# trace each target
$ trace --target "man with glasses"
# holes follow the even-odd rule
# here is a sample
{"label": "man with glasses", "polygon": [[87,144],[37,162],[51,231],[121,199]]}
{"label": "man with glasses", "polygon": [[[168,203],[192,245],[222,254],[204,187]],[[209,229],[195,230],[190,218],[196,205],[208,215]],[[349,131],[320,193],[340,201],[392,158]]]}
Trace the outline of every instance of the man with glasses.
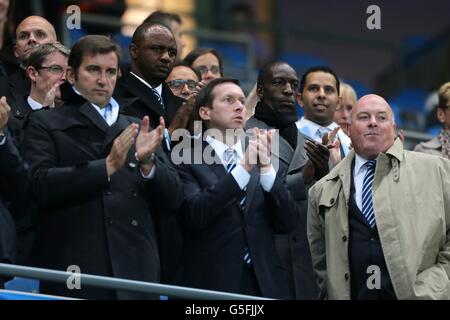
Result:
{"label": "man with glasses", "polygon": [[181,97],[185,99],[189,98],[192,94],[196,94],[199,90],[198,89],[199,76],[196,71],[195,71],[184,63],[177,63],[173,68],[166,80],[166,82],[174,95]]}
{"label": "man with glasses", "polygon": [[9,124],[12,134],[16,139],[20,136],[25,118],[31,111],[40,109],[43,107],[55,107],[55,99],[61,97],[59,87],[66,79],[66,72],[70,50],[58,42],[40,45],[33,48],[30,52],[28,58],[25,63],[27,77],[30,79],[31,87],[29,92],[21,94],[15,91],[11,100],[11,108],[21,115],[20,117],[11,117]]}
{"label": "man with glasses", "polygon": [[122,76],[118,81],[114,94],[114,98],[140,98],[135,103],[120,110],[125,114],[142,118],[146,115],[150,117],[151,126],[156,127],[159,123],[159,117],[163,116],[165,122],[169,128],[165,133],[164,141],[165,151],[171,151],[169,131],[176,129],[171,124],[179,108],[183,104],[184,99],[174,96],[167,85],[164,81],[172,70],[177,54],[177,46],[172,31],[167,27],[161,24],[155,23],[144,23],[139,26],[134,33],[132,38],[132,42],[129,47],[129,51],[131,59],[131,64],[129,69],[124,71]]}

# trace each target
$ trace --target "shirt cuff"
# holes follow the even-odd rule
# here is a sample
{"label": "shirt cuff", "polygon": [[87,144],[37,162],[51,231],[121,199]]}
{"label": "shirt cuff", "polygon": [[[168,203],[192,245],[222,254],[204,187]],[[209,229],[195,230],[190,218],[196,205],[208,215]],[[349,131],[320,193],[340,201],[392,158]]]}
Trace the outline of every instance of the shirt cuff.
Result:
{"label": "shirt cuff", "polygon": [[275,170],[272,165],[271,168],[268,172],[264,173],[260,173],[260,183],[264,191],[269,192],[272,188],[274,184],[276,176],[276,174]]}
{"label": "shirt cuff", "polygon": [[244,169],[242,165],[238,164],[231,172],[231,173],[235,180],[238,184],[241,190],[245,190],[244,189],[247,185],[249,182],[250,178],[250,174]]}
{"label": "shirt cuff", "polygon": [[6,136],[2,136],[4,137],[0,137],[0,145],[4,145],[6,141]]}
{"label": "shirt cuff", "polygon": [[155,169],[156,165],[155,162],[151,170],[148,175],[144,175],[142,171],[143,170],[140,170],[141,174],[144,179],[153,179],[155,175]]}

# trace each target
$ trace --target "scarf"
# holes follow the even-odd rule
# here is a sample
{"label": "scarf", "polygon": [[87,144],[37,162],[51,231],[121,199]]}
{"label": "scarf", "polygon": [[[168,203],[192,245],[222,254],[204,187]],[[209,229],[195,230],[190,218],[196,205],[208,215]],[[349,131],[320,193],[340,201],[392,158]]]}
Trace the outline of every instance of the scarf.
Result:
{"label": "scarf", "polygon": [[298,130],[295,124],[298,118],[295,109],[293,111],[289,112],[284,111],[280,112],[271,108],[264,103],[259,101],[255,108],[255,112],[254,117],[259,120],[265,122],[268,126],[272,128],[279,129],[280,135],[283,138],[289,143],[294,150],[296,149],[297,141]]}

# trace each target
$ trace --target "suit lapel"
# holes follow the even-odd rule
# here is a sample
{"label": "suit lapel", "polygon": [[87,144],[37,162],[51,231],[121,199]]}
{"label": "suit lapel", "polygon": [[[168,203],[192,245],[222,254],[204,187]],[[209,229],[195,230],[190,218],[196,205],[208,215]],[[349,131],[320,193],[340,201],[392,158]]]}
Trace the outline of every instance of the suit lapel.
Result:
{"label": "suit lapel", "polygon": [[129,72],[127,72],[123,78],[123,84],[126,88],[129,91],[135,96],[139,98],[145,105],[155,113],[160,116],[164,116],[166,118],[167,115],[165,110],[162,110],[156,96],[152,93],[150,88],[149,88],[143,83]]}
{"label": "suit lapel", "polygon": [[116,137],[131,124],[131,123],[127,117],[123,115],[119,114],[117,121],[110,127],[108,129],[106,133],[106,135],[103,146],[103,151],[108,151],[109,153],[110,147],[110,146]]}
{"label": "suit lapel", "polygon": [[93,106],[88,102],[87,102],[80,106],[79,111],[85,116],[97,127],[101,130],[106,133],[106,132],[109,128],[108,124],[106,122]]}
{"label": "suit lapel", "polygon": [[288,173],[294,171],[300,170],[305,164],[308,160],[305,149],[304,148],[305,139],[302,133],[298,132],[296,149],[293,156],[289,166]]}

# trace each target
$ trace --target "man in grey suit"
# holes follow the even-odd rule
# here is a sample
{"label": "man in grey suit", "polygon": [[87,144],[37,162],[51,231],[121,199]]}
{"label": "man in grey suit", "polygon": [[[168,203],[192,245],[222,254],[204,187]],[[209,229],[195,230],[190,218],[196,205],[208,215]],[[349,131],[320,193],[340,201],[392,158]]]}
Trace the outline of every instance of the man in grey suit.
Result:
{"label": "man in grey suit", "polygon": [[246,128],[258,127],[264,129],[274,128],[279,130],[279,153],[271,155],[278,158],[279,167],[286,170],[278,170],[276,174],[287,174],[286,179],[290,192],[300,208],[300,220],[297,228],[288,235],[276,235],[277,250],[280,257],[291,278],[291,285],[292,296],[298,299],[313,299],[318,297],[318,288],[313,270],[306,232],[307,200],[307,190],[313,183],[327,172],[329,151],[326,146],[317,142],[308,140],[298,131],[295,125],[297,118],[295,99],[299,84],[298,76],[293,68],[284,62],[279,61],[267,64],[260,71],[257,83],[257,93],[259,101],[256,107],[254,116],[249,119]]}

